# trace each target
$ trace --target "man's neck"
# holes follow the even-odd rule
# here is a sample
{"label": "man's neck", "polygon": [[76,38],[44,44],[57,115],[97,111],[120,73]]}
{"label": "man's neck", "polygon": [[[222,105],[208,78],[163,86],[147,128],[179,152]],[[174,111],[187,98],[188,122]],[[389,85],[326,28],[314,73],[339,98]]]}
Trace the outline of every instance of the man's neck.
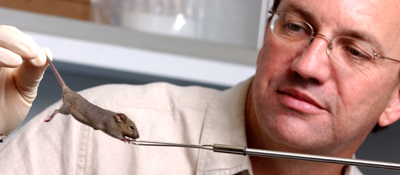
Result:
{"label": "man's neck", "polygon": [[270,158],[256,157],[250,157],[251,162],[254,175],[312,175],[318,175],[322,174],[327,175],[339,175],[343,174],[344,170],[344,166],[342,165],[329,164],[325,163],[320,163],[303,161],[283,159]]}

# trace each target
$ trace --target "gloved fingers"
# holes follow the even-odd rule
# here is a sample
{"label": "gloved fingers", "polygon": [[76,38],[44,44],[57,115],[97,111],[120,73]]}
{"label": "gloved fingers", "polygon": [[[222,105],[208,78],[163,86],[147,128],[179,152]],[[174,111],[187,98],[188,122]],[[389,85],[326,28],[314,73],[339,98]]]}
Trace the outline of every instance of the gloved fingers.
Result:
{"label": "gloved fingers", "polygon": [[[52,58],[52,53],[47,49],[41,49],[37,44],[30,36],[26,35],[14,27],[2,25],[0,25],[0,87],[0,107],[4,110],[0,110],[0,134],[8,134],[18,126],[26,116],[31,106],[33,101],[36,97],[39,83],[47,66],[46,59],[46,53],[51,60]],[[2,67],[8,67],[3,69]]]}
{"label": "gloved fingers", "polygon": [[[18,68],[14,69],[14,74],[16,85],[21,95],[25,100],[26,102],[31,103],[32,103],[36,96],[37,92],[37,88],[43,76],[44,71],[45,71],[47,66],[46,62],[42,63],[41,63],[41,60],[47,60],[46,59],[46,54],[51,60],[52,58],[52,54],[50,50],[46,48],[42,48],[41,50],[40,48],[37,58],[28,61],[24,61]],[[35,61],[40,59],[40,61],[37,61],[44,66],[38,67],[34,64],[30,63]]]}
{"label": "gloved fingers", "polygon": [[[31,64],[37,67],[39,67],[46,66],[47,68],[47,61],[46,57],[48,57],[51,61],[53,58],[52,52],[48,48],[42,47],[39,52],[38,56],[37,57],[30,60],[29,61]],[[43,54],[44,52],[44,56]]]}
{"label": "gloved fingers", "polygon": [[11,51],[0,47],[0,67],[4,67],[15,68],[22,64],[22,60],[21,56]]}
{"label": "gloved fingers", "polygon": [[[37,58],[39,54],[40,48],[34,40],[29,36],[23,33],[18,29],[14,27],[5,25],[0,25],[0,47],[11,51],[21,56],[24,60],[29,60]],[[45,63],[45,59],[44,61],[38,62],[41,63]],[[41,65],[35,65],[38,66],[43,66]]]}

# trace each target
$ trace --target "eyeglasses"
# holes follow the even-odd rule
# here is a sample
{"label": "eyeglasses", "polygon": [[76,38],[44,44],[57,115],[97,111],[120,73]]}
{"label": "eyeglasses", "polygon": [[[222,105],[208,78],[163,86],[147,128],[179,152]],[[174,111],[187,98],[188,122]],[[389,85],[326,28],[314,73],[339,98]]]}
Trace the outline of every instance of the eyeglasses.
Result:
{"label": "eyeglasses", "polygon": [[329,40],[327,51],[328,55],[340,65],[343,66],[362,70],[367,68],[376,62],[376,58],[386,59],[398,62],[400,61],[390,58],[385,57],[378,55],[370,45],[366,42],[352,37],[344,36],[337,36],[330,38],[322,34],[314,33],[313,27],[307,22],[296,15],[285,12],[270,12],[273,16],[270,22],[270,28],[275,37],[281,41],[288,44],[294,44],[300,47],[305,48],[308,44],[312,42],[315,37],[319,36]]}

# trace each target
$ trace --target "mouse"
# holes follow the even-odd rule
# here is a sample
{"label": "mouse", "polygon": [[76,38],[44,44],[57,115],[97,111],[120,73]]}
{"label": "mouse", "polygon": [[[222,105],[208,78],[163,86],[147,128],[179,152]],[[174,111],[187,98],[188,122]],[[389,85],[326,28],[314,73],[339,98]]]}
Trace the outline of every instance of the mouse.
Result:
{"label": "mouse", "polygon": [[125,142],[130,138],[134,140],[139,138],[139,133],[136,126],[134,122],[129,119],[125,114],[121,113],[117,113],[109,110],[103,109],[93,104],[88,101],[83,97],[77,93],[68,88],[61,77],[59,73],[55,67],[52,61],[47,57],[47,61],[60,84],[63,90],[62,101],[62,106],[54,111],[44,122],[50,122],[56,114],[60,113],[66,115],[70,114],[78,121],[93,128],[95,130],[100,130],[109,135]]}

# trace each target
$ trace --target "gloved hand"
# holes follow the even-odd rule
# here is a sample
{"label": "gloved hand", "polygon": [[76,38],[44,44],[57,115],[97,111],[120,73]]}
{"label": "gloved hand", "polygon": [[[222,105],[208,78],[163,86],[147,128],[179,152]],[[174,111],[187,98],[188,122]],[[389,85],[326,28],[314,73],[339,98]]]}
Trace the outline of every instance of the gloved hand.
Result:
{"label": "gloved hand", "polygon": [[0,134],[7,135],[11,133],[23,120],[27,115],[36,96],[39,83],[47,66],[46,55],[52,60],[52,54],[48,49],[39,47],[35,41],[29,36],[23,33],[15,27],[0,25]]}

